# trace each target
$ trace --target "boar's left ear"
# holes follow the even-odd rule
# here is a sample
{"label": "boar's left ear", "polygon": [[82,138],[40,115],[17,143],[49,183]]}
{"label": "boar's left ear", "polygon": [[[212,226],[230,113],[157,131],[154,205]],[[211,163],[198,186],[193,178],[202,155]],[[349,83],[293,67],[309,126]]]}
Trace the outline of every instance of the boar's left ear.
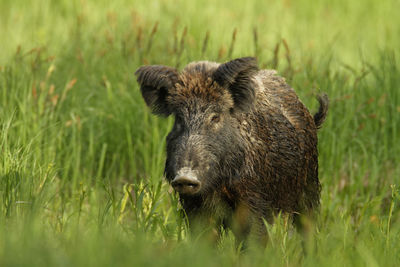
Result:
{"label": "boar's left ear", "polygon": [[255,94],[254,83],[252,77],[258,72],[257,60],[252,57],[246,57],[242,58],[239,58],[220,65],[213,74],[213,78],[217,83],[223,87],[227,88],[230,92],[232,96],[234,101],[235,107],[242,111],[247,110],[252,104],[254,100]]}
{"label": "boar's left ear", "polygon": [[179,81],[177,70],[173,68],[165,66],[157,65],[151,65],[149,66],[143,66],[138,69],[135,73],[137,80],[140,85],[141,92],[144,99],[146,103],[152,110],[155,114],[167,116],[171,114],[171,111],[168,103],[167,102],[167,97],[171,89],[175,88],[175,84]]}

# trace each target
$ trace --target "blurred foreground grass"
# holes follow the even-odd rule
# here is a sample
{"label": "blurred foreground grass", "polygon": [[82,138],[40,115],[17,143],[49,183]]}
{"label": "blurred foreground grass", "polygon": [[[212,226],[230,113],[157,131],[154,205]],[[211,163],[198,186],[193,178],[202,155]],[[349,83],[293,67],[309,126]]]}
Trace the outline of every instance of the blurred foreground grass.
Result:
{"label": "blurred foreground grass", "polygon": [[[236,264],[246,266],[306,265],[397,266],[400,262],[400,168],[398,164],[400,156],[400,73],[397,50],[400,45],[400,23],[397,18],[398,1],[289,1],[176,1],[62,1],[39,0],[34,2],[2,0],[0,4],[0,249],[0,265],[68,265],[138,265],[215,266]],[[320,91],[327,92],[331,100],[328,119],[320,133],[320,178],[323,185],[320,217],[315,231],[304,247],[304,255],[300,237],[282,218],[274,225],[268,226],[271,239],[266,249],[253,248],[241,255],[235,250],[232,234],[226,233],[217,249],[187,236],[185,222],[180,216],[176,197],[162,181],[165,138],[172,125],[172,119],[160,119],[151,115],[142,100],[133,73],[141,64],[162,64],[180,67],[191,61],[204,59],[220,61],[247,55],[257,56],[261,67],[279,69],[312,111],[318,106],[313,96]]]}

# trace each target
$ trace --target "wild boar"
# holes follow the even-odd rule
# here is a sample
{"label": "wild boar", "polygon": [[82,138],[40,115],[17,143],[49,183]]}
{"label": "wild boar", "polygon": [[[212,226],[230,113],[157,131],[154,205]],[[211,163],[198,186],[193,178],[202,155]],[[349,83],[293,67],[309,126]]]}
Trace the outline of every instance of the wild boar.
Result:
{"label": "wild boar", "polygon": [[167,180],[178,193],[190,225],[201,222],[201,224],[230,227],[240,241],[250,233],[265,235],[266,231],[264,221],[271,222],[274,214],[281,212],[290,214],[294,217],[300,214],[308,214],[319,206],[321,186],[318,177],[317,130],[325,119],[328,107],[328,97],[324,95],[318,97],[320,106],[318,111],[313,117],[299,99],[294,90],[272,70],[259,70],[256,59],[251,57],[234,59],[224,64],[204,61],[190,63],[180,73],[174,68],[157,65],[140,67],[135,73],[144,100],[154,113],[163,116],[173,115],[175,119],[173,128],[167,137],[167,157],[165,167],[165,176]]}

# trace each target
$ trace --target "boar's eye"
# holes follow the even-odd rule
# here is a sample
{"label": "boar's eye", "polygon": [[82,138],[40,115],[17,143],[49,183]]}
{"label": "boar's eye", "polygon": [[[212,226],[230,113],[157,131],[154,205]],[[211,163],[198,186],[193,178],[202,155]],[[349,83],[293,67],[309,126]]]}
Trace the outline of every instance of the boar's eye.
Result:
{"label": "boar's eye", "polygon": [[218,123],[220,120],[220,115],[216,114],[214,114],[211,116],[211,120],[209,120],[213,123]]}

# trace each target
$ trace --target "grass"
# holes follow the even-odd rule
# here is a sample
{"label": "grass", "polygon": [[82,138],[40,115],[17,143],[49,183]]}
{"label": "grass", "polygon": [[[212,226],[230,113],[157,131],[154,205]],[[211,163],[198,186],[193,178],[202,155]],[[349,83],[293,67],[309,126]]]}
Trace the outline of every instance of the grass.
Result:
{"label": "grass", "polygon": [[[400,66],[396,49],[400,43],[400,24],[397,19],[398,1],[305,1],[218,1],[129,1],[61,1],[39,0],[34,2],[3,0],[0,4],[0,174],[0,266],[41,266],[46,265],[75,266],[143,265],[244,266],[332,266],[397,266],[400,262],[400,168],[398,164],[400,157]],[[320,214],[315,230],[303,246],[301,238],[283,218],[277,218],[276,224],[267,226],[271,239],[266,249],[255,247],[244,253],[237,253],[231,232],[226,233],[217,248],[187,235],[187,226],[180,214],[177,198],[162,179],[165,156],[165,138],[172,125],[172,118],[160,119],[150,114],[141,97],[133,73],[141,64],[163,64],[181,67],[191,61],[204,59],[222,61],[246,55],[257,56],[262,67],[275,68],[284,75],[310,109],[316,111],[315,93],[327,92],[331,100],[328,119],[319,133],[320,179],[323,185]]]}

